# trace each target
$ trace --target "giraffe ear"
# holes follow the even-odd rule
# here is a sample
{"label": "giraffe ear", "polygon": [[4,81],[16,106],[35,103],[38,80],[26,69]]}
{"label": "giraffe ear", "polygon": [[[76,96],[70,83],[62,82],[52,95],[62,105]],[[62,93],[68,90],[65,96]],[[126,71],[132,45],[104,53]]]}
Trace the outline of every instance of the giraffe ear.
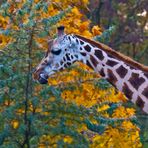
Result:
{"label": "giraffe ear", "polygon": [[57,31],[58,37],[60,37],[64,35],[64,28],[66,27],[62,26],[58,26],[60,27],[57,27]]}

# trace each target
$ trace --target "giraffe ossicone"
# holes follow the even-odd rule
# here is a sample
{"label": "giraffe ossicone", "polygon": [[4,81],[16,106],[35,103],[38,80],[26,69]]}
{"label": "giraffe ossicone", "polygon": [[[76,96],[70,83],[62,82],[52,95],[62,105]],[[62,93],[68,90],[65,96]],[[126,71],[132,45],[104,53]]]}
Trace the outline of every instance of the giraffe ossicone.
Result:
{"label": "giraffe ossicone", "polygon": [[129,99],[140,107],[141,107],[144,112],[148,113],[148,67],[140,64],[125,56],[113,50],[107,46],[103,44],[86,38],[79,35],[65,34],[64,31],[64,26],[58,27],[57,38],[49,41],[48,46],[48,50],[45,56],[37,67],[34,73],[34,78],[38,80],[42,84],[46,84],[49,77],[53,74],[72,65],[75,61],[80,61],[92,68],[98,73],[99,73],[111,83],[118,89],[124,93]]}

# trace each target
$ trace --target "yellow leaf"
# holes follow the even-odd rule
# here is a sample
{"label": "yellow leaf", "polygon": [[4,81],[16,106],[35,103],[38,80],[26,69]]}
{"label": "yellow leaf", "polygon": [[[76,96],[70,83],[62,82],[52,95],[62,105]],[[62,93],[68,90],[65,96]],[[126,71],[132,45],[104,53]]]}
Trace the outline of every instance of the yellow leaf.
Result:
{"label": "yellow leaf", "polygon": [[18,128],[19,124],[20,123],[16,120],[13,120],[12,123],[11,123],[14,129]]}
{"label": "yellow leaf", "polygon": [[108,105],[103,105],[102,107],[98,107],[97,110],[98,112],[107,110],[107,109],[111,107]]}
{"label": "yellow leaf", "polygon": [[70,143],[68,144],[72,143],[73,139],[69,136],[65,136],[63,140],[64,140],[65,143]]}
{"label": "yellow leaf", "polygon": [[101,28],[100,28],[97,26],[93,26],[92,30],[93,36],[101,35],[102,33]]}

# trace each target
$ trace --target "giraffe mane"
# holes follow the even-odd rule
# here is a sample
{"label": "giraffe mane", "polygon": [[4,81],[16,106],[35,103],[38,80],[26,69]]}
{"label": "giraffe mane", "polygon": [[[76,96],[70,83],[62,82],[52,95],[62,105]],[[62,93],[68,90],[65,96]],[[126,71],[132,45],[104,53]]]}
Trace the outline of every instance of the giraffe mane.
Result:
{"label": "giraffe mane", "polygon": [[108,53],[108,54],[113,56],[114,57],[115,57],[120,60],[124,61],[127,65],[131,66],[137,69],[137,68],[147,73],[148,73],[148,66],[143,65],[126,56],[114,50],[108,46],[102,43],[98,42],[95,41],[87,38],[80,35],[77,35],[75,36],[83,40],[84,41],[86,41],[91,44],[103,50]]}

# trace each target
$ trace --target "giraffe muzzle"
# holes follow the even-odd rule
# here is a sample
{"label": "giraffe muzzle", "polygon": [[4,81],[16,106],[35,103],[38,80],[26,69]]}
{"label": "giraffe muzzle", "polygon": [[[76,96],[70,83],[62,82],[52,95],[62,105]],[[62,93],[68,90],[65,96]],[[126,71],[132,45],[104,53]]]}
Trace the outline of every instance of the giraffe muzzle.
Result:
{"label": "giraffe muzzle", "polygon": [[39,79],[38,80],[40,84],[47,84],[48,82],[48,76],[43,74],[40,74]]}

